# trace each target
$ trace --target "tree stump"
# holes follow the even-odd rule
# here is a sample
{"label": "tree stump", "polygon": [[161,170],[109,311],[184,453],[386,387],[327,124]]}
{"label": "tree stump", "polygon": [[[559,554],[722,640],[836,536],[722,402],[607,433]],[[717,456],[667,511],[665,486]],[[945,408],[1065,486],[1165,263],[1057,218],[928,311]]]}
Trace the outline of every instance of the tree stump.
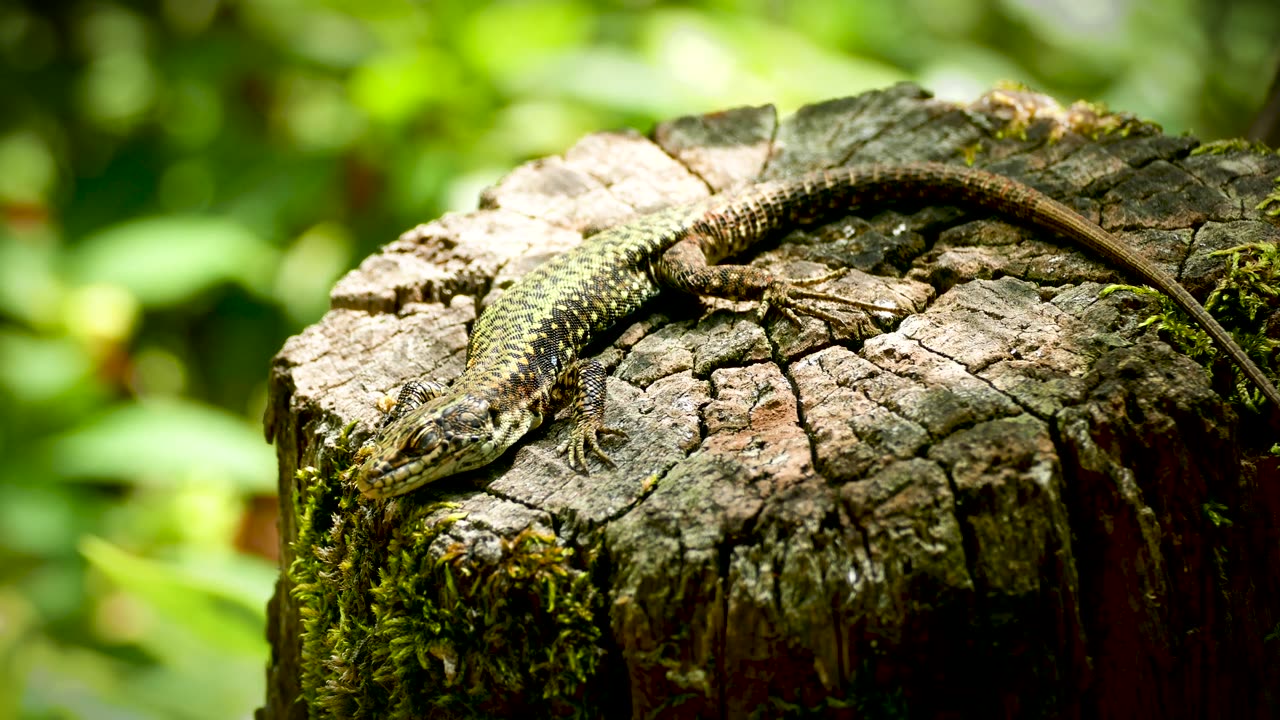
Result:
{"label": "tree stump", "polygon": [[554,449],[569,429],[564,419],[546,424],[492,465],[384,502],[361,499],[344,470],[381,417],[379,402],[410,378],[450,378],[462,372],[469,324],[512,280],[597,229],[748,181],[845,164],[929,160],[974,164],[1036,185],[1132,243],[1203,299],[1230,264],[1214,250],[1280,238],[1276,222],[1258,210],[1280,173],[1276,154],[1226,146],[1201,154],[1196,139],[1019,91],[995,91],[969,107],[936,101],[911,84],[805,107],[780,122],[770,105],[673,120],[644,136],[630,131],[592,134],[561,155],[524,164],[483,194],[479,211],[446,216],[408,231],[335,285],[329,314],[286,344],[273,363],[266,434],[278,447],[283,567],[271,608],[268,719],[314,715],[385,717],[1273,717],[1280,709],[1280,497],[1276,459],[1260,453],[1276,438],[1260,418],[1226,404],[1205,371],[1142,326],[1155,301],[1128,291],[1102,293],[1109,283],[1133,281],[1064,240],[966,208],[878,208],[766,242],[748,260],[794,278],[848,267],[834,291],[915,309],[867,339],[812,318],[757,320],[754,306],[667,294],[589,350],[609,369],[607,421],[631,436],[608,446],[618,467],[576,474]]}

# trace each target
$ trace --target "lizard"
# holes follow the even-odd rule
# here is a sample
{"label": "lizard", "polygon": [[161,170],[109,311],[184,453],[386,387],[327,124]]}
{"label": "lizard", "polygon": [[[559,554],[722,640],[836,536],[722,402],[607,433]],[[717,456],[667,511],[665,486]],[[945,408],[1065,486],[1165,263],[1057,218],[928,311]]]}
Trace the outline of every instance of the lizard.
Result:
{"label": "lizard", "polygon": [[606,373],[599,361],[581,356],[593,337],[624,319],[665,289],[760,303],[761,312],[773,309],[795,322],[802,314],[838,324],[840,318],[823,307],[824,302],[856,312],[884,312],[887,308],[812,289],[842,271],[799,280],[784,279],[757,267],[716,263],[739,254],[766,236],[792,226],[809,225],[858,207],[909,201],[945,203],[985,209],[1052,232],[1092,252],[1168,296],[1210,335],[1273,407],[1280,407],[1280,392],[1230,335],[1177,280],[1102,228],[1046,194],[1013,179],[984,170],[941,163],[854,165],[757,183],[742,190],[660,210],[590,236],[580,244],[531,270],[478,315],[469,338],[464,372],[450,384],[412,381],[405,385],[374,437],[357,454],[356,484],[367,498],[383,498],[403,494],[433,481],[488,464],[558,410],[572,408],[572,425],[567,441],[558,448],[573,469],[585,473],[588,453],[609,467],[614,464],[600,444],[603,436],[625,434],[604,424]]}

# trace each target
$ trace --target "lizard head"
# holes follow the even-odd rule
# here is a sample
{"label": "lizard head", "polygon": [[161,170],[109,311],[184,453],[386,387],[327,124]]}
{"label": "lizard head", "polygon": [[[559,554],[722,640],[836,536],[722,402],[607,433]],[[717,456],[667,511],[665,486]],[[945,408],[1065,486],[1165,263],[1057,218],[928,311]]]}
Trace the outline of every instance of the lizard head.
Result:
{"label": "lizard head", "polygon": [[368,498],[384,498],[405,493],[442,478],[484,465],[494,460],[528,429],[529,423],[521,423],[519,416],[513,413],[503,414],[496,411],[488,400],[468,393],[449,394],[427,401],[407,412],[382,430],[371,443],[371,451],[361,450],[367,457],[357,470],[356,479],[359,490]]}

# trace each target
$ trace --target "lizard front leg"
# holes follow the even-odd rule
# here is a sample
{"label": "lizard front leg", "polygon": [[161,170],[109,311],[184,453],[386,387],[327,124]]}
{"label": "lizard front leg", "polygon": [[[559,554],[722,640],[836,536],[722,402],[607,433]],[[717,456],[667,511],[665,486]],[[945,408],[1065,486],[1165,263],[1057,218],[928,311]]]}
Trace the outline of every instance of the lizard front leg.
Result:
{"label": "lizard front leg", "polygon": [[736,300],[760,300],[762,314],[770,308],[776,309],[793,322],[800,324],[797,315],[809,315],[840,326],[847,321],[818,306],[818,301],[826,302],[866,312],[902,312],[895,309],[827,293],[806,289],[840,275],[841,271],[827,273],[814,278],[795,280],[780,278],[759,268],[739,265],[708,265],[702,245],[707,239],[697,235],[692,235],[675,244],[653,263],[654,278],[662,285],[693,294]]}
{"label": "lizard front leg", "polygon": [[613,435],[627,438],[627,433],[604,425],[607,374],[602,365],[595,359],[581,359],[574,363],[552,390],[552,403],[563,406],[569,395],[573,394],[573,426],[568,437],[558,448],[558,452],[567,454],[569,465],[580,472],[586,472],[586,455],[588,450],[610,468],[616,466],[600,446],[600,435]]}
{"label": "lizard front leg", "polygon": [[386,413],[379,428],[386,428],[400,418],[413,409],[432,399],[440,396],[446,388],[446,384],[436,381],[424,381],[412,380],[403,385],[393,405]]}

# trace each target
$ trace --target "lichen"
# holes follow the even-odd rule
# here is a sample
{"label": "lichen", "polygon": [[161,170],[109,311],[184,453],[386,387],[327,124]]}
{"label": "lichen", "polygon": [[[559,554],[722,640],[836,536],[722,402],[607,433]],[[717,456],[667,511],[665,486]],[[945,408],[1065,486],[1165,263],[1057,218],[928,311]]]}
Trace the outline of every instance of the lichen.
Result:
{"label": "lichen", "polygon": [[[414,504],[412,500],[370,501],[361,497],[349,480],[350,470],[330,473],[308,467],[298,472],[294,508],[299,530],[289,574],[300,619],[302,699],[313,715],[352,717],[599,717],[601,698],[587,691],[604,655],[600,647],[603,597],[592,582],[591,553],[564,546],[552,535],[530,529],[498,540],[496,552],[477,553],[450,536],[466,519],[453,503]],[[349,466],[352,455],[343,436],[334,451],[336,467]]]}
{"label": "lichen", "polygon": [[[1239,345],[1259,367],[1274,376],[1280,360],[1280,342],[1268,337],[1265,325],[1280,296],[1280,252],[1273,243],[1252,243],[1214,252],[1211,256],[1228,256],[1229,270],[1203,305],[1223,326],[1232,331]],[[1123,285],[1105,288],[1104,295],[1121,288],[1156,298],[1159,310],[1143,322],[1141,326],[1152,326],[1181,351],[1203,366],[1212,367],[1222,353],[1205,331],[1187,317],[1169,298],[1152,289]],[[1261,411],[1263,400],[1261,392],[1240,375],[1231,398],[1255,414]]]}

